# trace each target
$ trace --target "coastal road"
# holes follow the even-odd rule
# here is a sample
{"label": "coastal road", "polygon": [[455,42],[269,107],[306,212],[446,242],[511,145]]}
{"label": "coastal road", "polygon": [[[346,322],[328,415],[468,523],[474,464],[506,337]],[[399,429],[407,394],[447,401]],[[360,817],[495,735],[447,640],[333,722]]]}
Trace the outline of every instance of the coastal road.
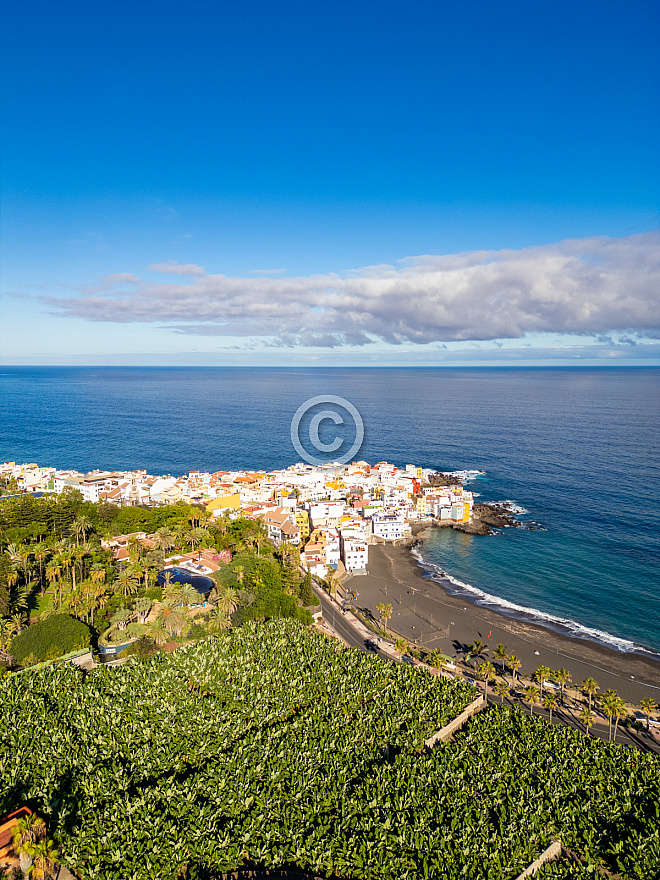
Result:
{"label": "coastal road", "polygon": [[334,603],[319,590],[315,591],[323,610],[323,618],[328,625],[351,647],[355,647],[366,653],[375,653],[386,659],[392,659],[379,650],[369,647],[368,643],[372,641],[375,645],[377,638],[375,635],[371,638],[364,637],[346,620],[340,610],[338,610]]}
{"label": "coastal road", "polygon": [[[379,649],[370,648],[368,644],[372,639],[361,634],[349,623],[334,603],[320,590],[314,589],[322,607],[324,620],[349,646],[354,647],[366,653],[376,653],[383,659],[393,659]],[[635,747],[641,751],[660,754],[660,744],[656,739],[645,732],[639,732],[619,727],[617,741],[621,744]],[[552,723],[575,728],[586,735],[584,727],[572,713],[559,710],[555,711]],[[607,741],[607,726],[602,722],[591,729],[590,736]],[[516,706],[523,712],[530,710],[527,705],[509,697],[504,700],[508,705]],[[540,706],[536,706],[535,713],[549,721],[549,713]],[[488,703],[500,703],[500,698],[489,692],[487,699]],[[480,693],[483,689],[482,683],[473,681]],[[375,645],[377,637],[373,635],[373,643]],[[465,680],[472,680],[468,674]]]}

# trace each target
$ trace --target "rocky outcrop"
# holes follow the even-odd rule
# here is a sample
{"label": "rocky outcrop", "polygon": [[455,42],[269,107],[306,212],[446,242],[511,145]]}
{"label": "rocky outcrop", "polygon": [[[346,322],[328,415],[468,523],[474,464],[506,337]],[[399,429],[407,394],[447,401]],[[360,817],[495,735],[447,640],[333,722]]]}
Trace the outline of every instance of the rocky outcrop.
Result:
{"label": "rocky outcrop", "polygon": [[501,505],[480,503],[474,506],[472,519],[468,522],[464,522],[452,524],[453,529],[469,534],[480,535],[493,535],[495,530],[510,527],[520,528],[524,526],[507,507]]}
{"label": "rocky outcrop", "polygon": [[455,474],[438,472],[429,475],[428,482],[424,485],[434,487],[440,487],[462,485],[462,482]]}
{"label": "rocky outcrop", "polygon": [[487,524],[481,520],[473,517],[473,519],[468,522],[452,523],[451,526],[454,530],[460,531],[467,534],[478,535],[490,535],[494,534],[494,530]]}
{"label": "rocky outcrop", "polygon": [[520,522],[516,517],[507,507],[499,505],[479,503],[474,506],[473,517],[483,523],[494,528],[517,527],[521,526]]}

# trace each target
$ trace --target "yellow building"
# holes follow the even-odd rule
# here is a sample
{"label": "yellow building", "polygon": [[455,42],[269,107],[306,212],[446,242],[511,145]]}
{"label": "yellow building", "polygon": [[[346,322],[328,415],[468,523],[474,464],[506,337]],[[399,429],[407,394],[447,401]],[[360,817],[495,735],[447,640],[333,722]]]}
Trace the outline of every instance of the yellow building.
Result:
{"label": "yellow building", "polygon": [[207,504],[206,507],[207,512],[212,513],[216,511],[231,510],[236,510],[240,509],[241,505],[240,493],[236,493],[226,495],[216,498]]}
{"label": "yellow building", "polygon": [[310,533],[310,529],[309,516],[307,510],[296,510],[295,515],[296,521],[300,534],[301,543],[305,543],[309,537]]}

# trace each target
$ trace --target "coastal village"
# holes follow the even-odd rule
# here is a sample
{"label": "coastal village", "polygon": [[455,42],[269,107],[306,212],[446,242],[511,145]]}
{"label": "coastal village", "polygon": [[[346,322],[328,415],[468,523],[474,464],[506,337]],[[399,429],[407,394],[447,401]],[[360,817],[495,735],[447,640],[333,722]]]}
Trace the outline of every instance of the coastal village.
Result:
{"label": "coastal village", "polygon": [[[211,518],[243,516],[261,522],[275,547],[285,542],[300,548],[301,562],[315,577],[326,578],[329,572],[360,574],[367,571],[370,544],[402,541],[410,537],[414,523],[430,519],[449,526],[471,522],[475,496],[462,485],[468,473],[445,475],[444,485],[436,485],[437,473],[413,464],[401,469],[384,461],[373,465],[362,461],[347,465],[332,464],[317,466],[298,464],[276,471],[192,471],[181,477],[149,475],[145,470],[80,472],[6,461],[0,468],[0,475],[21,493],[62,493],[68,490],[79,490],[84,501],[99,503],[104,501],[120,506],[159,506],[183,502],[204,506]],[[192,563],[201,574],[214,570],[213,560],[194,553],[189,560],[177,559],[177,564]],[[112,546],[118,562],[125,548],[119,535]],[[149,542],[148,535],[139,535],[140,540]]]}

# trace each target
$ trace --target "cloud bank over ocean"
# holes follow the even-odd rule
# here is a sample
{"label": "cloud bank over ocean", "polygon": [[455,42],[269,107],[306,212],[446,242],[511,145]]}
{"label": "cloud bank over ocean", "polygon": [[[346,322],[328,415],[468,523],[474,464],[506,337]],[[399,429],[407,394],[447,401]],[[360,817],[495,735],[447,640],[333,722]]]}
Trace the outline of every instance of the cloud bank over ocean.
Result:
{"label": "cloud bank over ocean", "polygon": [[95,322],[156,324],[185,335],[261,338],[273,345],[333,348],[379,342],[398,344],[519,339],[530,333],[577,334],[635,333],[660,339],[660,230],[621,238],[602,237],[570,240],[518,250],[478,251],[439,256],[427,255],[406,258],[397,265],[376,265],[348,272],[292,277],[281,276],[233,277],[209,273],[201,266],[168,262],[149,265],[149,273],[174,277],[170,280],[148,280],[120,271],[72,296],[41,297],[55,313]]}

